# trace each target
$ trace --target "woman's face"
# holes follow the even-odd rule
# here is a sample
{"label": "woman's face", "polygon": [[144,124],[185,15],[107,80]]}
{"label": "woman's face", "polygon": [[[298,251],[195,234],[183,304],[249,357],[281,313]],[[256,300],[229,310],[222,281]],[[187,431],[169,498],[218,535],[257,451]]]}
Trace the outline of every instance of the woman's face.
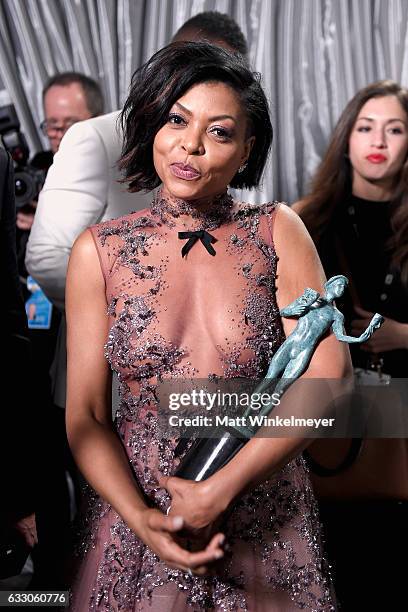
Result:
{"label": "woman's face", "polygon": [[396,96],[387,96],[369,99],[361,109],[352,130],[349,141],[349,157],[353,172],[353,194],[363,196],[373,187],[381,188],[384,193],[391,191],[395,177],[400,171],[407,157],[408,147],[408,118]]}
{"label": "woman's face", "polygon": [[224,191],[240,167],[247,159],[255,137],[246,138],[247,123],[246,116],[236,93],[232,88],[222,83],[203,83],[191,87],[171,108],[167,123],[159,130],[154,139],[153,150],[154,163],[157,173],[170,194],[180,199],[195,200],[210,198]]}

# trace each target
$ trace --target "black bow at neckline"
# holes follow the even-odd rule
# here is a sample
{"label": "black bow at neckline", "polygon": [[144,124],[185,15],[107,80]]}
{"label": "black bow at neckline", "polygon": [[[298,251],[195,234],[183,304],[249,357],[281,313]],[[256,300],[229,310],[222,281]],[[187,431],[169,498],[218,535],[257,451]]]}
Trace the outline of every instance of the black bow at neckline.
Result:
{"label": "black bow at neckline", "polygon": [[188,231],[178,232],[178,239],[188,239],[188,241],[183,247],[181,253],[184,258],[188,253],[197,241],[200,240],[210,255],[215,256],[216,252],[211,243],[217,242],[217,239],[205,230],[198,230],[194,231]]}

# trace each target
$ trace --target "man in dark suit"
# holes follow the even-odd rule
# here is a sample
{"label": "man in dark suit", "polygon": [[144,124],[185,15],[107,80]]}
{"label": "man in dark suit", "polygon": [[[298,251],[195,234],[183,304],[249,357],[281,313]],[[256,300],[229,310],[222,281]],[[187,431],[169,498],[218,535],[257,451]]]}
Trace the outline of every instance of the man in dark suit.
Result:
{"label": "man in dark suit", "polygon": [[[35,468],[33,464],[33,451],[34,439],[32,416],[34,412],[29,396],[30,380],[30,347],[27,331],[27,324],[17,266],[16,249],[16,242],[13,167],[11,159],[4,149],[0,147],[0,277],[2,285],[2,298],[0,302],[0,319],[2,323],[2,369],[4,394],[2,403],[0,433],[0,482],[2,502],[0,506],[0,575],[4,576],[19,572],[19,561],[23,562],[28,553],[28,547],[33,547],[37,540],[34,511],[35,479]],[[11,399],[5,402],[5,395]]]}

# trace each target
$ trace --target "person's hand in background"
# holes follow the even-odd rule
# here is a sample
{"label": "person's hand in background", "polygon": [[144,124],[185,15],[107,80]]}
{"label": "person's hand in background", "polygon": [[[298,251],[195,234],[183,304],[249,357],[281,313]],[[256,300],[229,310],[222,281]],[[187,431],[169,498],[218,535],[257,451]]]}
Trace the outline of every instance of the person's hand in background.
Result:
{"label": "person's hand in background", "polygon": [[[399,349],[404,349],[408,348],[408,324],[399,322],[387,317],[381,327],[372,335],[370,339],[361,345],[361,350],[373,353],[379,353]],[[361,308],[356,305],[354,309],[358,318],[353,319],[351,326],[351,333],[357,335],[363,332],[370,322],[373,315],[374,314]]]}
{"label": "person's hand in background", "polygon": [[23,231],[30,231],[34,221],[34,217],[36,210],[37,202],[33,200],[29,203],[18,209],[16,217],[16,224],[18,228]]}
{"label": "person's hand in background", "polygon": [[35,513],[23,518],[16,522],[14,526],[17,530],[23,537],[28,546],[32,548],[38,543],[37,530],[36,528]]}

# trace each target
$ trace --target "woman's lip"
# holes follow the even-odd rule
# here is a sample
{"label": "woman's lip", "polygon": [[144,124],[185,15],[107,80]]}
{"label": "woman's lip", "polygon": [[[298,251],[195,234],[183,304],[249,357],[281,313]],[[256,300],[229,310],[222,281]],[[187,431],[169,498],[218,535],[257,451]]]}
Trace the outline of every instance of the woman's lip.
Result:
{"label": "woman's lip", "polygon": [[180,163],[174,163],[169,166],[171,171],[177,178],[181,178],[185,180],[193,180],[198,178],[202,175],[198,171],[191,167]]}
{"label": "woman's lip", "polygon": [[366,157],[366,159],[372,163],[381,163],[385,161],[386,161],[387,158],[384,155],[380,154],[373,154]]}

